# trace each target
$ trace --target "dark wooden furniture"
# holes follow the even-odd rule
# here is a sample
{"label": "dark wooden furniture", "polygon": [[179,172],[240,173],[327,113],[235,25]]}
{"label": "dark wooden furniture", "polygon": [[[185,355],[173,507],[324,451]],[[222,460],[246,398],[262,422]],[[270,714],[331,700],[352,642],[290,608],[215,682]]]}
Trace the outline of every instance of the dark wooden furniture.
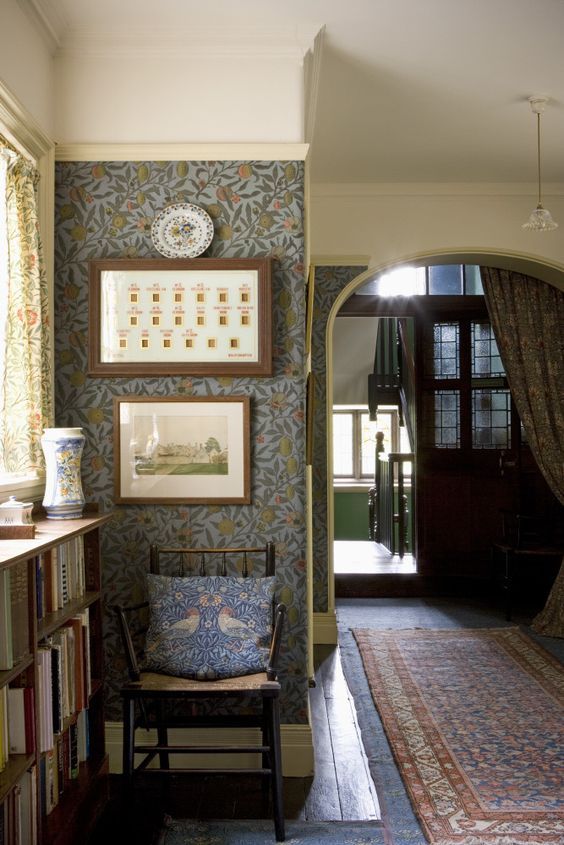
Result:
{"label": "dark wooden furniture", "polygon": [[564,557],[564,537],[562,531],[562,524],[552,514],[537,515],[513,513],[509,511],[501,511],[502,531],[500,540],[493,545],[494,567],[501,561],[501,584],[505,599],[505,620],[511,620],[515,580],[521,577],[530,579],[533,583],[540,570],[545,569],[548,565],[552,566]]}
{"label": "dark wooden furniture", "polygon": [[[280,685],[277,679],[277,662],[286,607],[280,603],[273,606],[273,632],[267,668],[262,673],[211,681],[193,680],[143,671],[137,656],[145,632],[147,619],[135,628],[134,615],[146,614],[147,602],[127,607],[113,606],[118,619],[127,661],[130,680],[121,689],[124,712],[123,747],[123,771],[126,790],[132,793],[137,773],[157,774],[200,773],[245,774],[256,773],[263,777],[265,786],[270,785],[276,840],[285,841],[282,785],[279,702]],[[228,574],[228,561],[242,560],[242,571],[233,574],[250,577],[249,558],[262,555],[265,573],[269,577],[275,573],[275,551],[273,542],[261,548],[176,548],[152,546],[150,553],[150,571],[155,574],[182,575],[195,556],[198,560],[197,575],[214,574],[224,576]],[[178,743],[169,742],[169,729],[174,728],[260,728],[262,742],[245,746]],[[177,754],[209,754],[261,754],[262,765],[256,768],[192,768],[170,767],[170,756]],[[136,728],[156,729],[156,744],[136,743]],[[218,561],[219,571],[209,572],[208,561]],[[143,754],[142,762],[135,764],[135,754]],[[159,766],[149,766],[158,757]],[[218,703],[221,715],[216,714]]]}
{"label": "dark wooden furniture", "polygon": [[[0,804],[4,804],[4,819],[15,809],[31,818],[22,782],[28,777],[35,782],[38,798],[29,805],[36,813],[37,842],[46,845],[71,845],[87,836],[107,799],[108,789],[108,760],[104,743],[102,607],[99,529],[112,515],[86,515],[82,518],[63,520],[35,518],[36,533],[33,539],[0,540],[0,571],[10,570],[13,645],[23,635],[20,648],[15,651],[12,668],[0,671],[0,688],[33,688],[33,721],[35,738],[26,754],[10,754],[6,766],[0,773]],[[60,749],[68,744],[78,718],[77,709],[64,719],[59,730],[55,730],[50,750],[41,751],[39,744],[40,711],[42,696],[39,684],[38,654],[42,647],[73,619],[87,611],[89,620],[89,655],[84,657],[83,669],[90,675],[90,682],[83,687],[83,702],[88,718],[82,717],[88,737],[89,756],[77,765],[71,775],[68,767],[64,766],[63,775],[59,772],[54,806],[49,808],[41,794],[45,789],[45,779],[41,774],[49,765],[49,759]],[[84,549],[84,580],[80,588],[67,595],[63,605],[55,608],[45,595],[51,583],[50,572],[63,555],[70,559],[73,548]],[[70,672],[76,695],[78,682],[73,666]]]}

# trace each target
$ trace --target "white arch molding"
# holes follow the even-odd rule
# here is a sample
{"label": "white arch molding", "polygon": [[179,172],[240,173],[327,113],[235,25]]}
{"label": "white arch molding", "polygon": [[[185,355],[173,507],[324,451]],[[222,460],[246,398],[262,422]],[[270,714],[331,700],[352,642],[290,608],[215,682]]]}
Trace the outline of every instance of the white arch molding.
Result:
{"label": "white arch molding", "polygon": [[[336,296],[327,320],[325,344],[326,356],[326,379],[327,505],[327,612],[314,612],[314,643],[337,643],[334,580],[334,559],[333,555],[334,533],[333,471],[332,440],[333,374],[333,330],[336,317],[343,304],[356,290],[375,277],[403,266],[426,266],[435,264],[457,264],[490,265],[530,275],[564,290],[564,265],[557,262],[549,262],[524,253],[505,253],[500,250],[466,248],[457,250],[438,250],[421,252],[404,256],[380,265],[373,265],[350,281]],[[313,266],[341,266],[341,260],[313,260]]]}

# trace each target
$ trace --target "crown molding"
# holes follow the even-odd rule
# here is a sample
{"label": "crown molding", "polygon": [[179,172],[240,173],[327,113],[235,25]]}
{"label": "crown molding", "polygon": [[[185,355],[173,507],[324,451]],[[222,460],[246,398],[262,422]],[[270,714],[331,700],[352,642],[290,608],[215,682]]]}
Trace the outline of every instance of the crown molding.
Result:
{"label": "crown molding", "polygon": [[[312,198],[322,197],[349,198],[403,196],[528,196],[537,194],[538,188],[537,183],[486,183],[474,182],[446,183],[440,182],[428,183],[326,183],[317,182],[311,184],[311,194]],[[564,183],[543,183],[543,197],[564,195]]]}
{"label": "crown molding", "polygon": [[38,159],[51,150],[54,145],[52,141],[42,130],[31,115],[20,102],[0,80],[0,122],[11,137],[9,138],[21,151],[25,155]]}
{"label": "crown molding", "polygon": [[49,0],[17,0],[18,4],[31,20],[39,32],[52,55],[59,47],[61,42],[61,38],[67,27],[67,22],[60,10]]}
{"label": "crown molding", "polygon": [[[165,27],[135,26],[121,29],[115,26],[110,29],[87,27],[74,27],[66,29],[57,49],[57,57],[103,58],[115,55],[140,58],[157,57],[203,58],[264,57],[275,59],[287,59],[301,63],[308,48],[317,33],[312,27],[290,27],[272,28],[230,25],[197,25],[193,27]],[[25,0],[29,2],[39,2],[39,0]]]}
{"label": "crown molding", "polygon": [[52,54],[62,57],[100,58],[118,54],[130,57],[173,56],[222,57],[244,56],[255,57],[284,58],[301,61],[313,42],[320,25],[308,24],[271,27],[254,25],[212,24],[197,24],[191,27],[151,26],[112,25],[105,28],[88,25],[72,27],[54,0],[17,0],[18,4],[37,28]]}
{"label": "crown molding", "polygon": [[275,144],[245,143],[223,144],[219,143],[129,144],[93,144],[65,144],[57,145],[55,152],[56,161],[174,161],[178,160],[207,161],[211,160],[218,161],[290,161],[305,160],[310,145],[299,143],[285,143]]}

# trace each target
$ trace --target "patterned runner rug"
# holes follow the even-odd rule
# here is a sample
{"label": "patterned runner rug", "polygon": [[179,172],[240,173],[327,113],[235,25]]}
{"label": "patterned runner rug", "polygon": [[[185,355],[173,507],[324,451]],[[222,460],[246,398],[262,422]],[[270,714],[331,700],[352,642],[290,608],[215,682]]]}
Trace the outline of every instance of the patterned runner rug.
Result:
{"label": "patterned runner rug", "polygon": [[516,628],[466,630],[394,630],[354,629],[370,688],[403,779],[428,841],[439,845],[564,845],[564,670],[561,664]]}

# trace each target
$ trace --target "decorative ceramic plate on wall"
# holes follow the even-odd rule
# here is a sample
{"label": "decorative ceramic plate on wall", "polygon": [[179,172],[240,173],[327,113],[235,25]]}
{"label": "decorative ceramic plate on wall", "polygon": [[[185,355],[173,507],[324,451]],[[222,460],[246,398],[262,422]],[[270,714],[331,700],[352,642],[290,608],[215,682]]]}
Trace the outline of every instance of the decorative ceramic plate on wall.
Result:
{"label": "decorative ceramic plate on wall", "polygon": [[151,235],[154,246],[163,255],[170,258],[195,258],[205,251],[212,241],[214,232],[212,219],[206,211],[200,207],[189,203],[178,203],[168,206],[156,216],[151,228]]}

